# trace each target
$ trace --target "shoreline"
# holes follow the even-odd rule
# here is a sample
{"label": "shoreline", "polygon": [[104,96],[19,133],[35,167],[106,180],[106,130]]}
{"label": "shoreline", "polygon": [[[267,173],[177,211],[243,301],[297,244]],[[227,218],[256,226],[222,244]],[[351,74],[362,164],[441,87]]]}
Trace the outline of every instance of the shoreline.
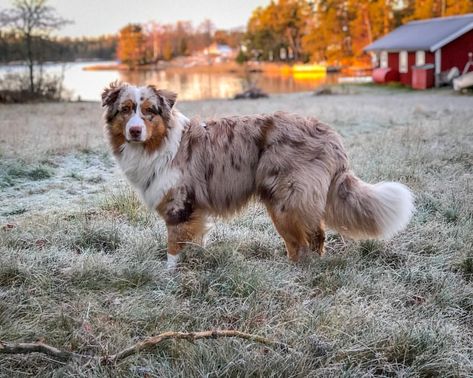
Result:
{"label": "shoreline", "polygon": [[97,64],[84,67],[83,70],[88,71],[123,71],[121,72],[158,71],[165,70],[170,73],[199,73],[203,72],[222,73],[235,73],[239,74],[252,73],[277,73],[286,74],[292,71],[290,64],[281,63],[253,62],[241,64],[234,61],[204,64],[200,63],[187,63],[177,60],[178,61],[162,62],[162,61],[155,64],[147,64],[134,67],[130,67],[125,64],[120,63],[108,64]]}

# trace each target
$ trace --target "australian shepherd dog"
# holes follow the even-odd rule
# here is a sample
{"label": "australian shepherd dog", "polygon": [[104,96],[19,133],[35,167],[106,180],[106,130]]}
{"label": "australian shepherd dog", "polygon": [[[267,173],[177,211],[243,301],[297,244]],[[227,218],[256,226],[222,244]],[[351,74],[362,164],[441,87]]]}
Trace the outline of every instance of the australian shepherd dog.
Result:
{"label": "australian shepherd dog", "polygon": [[205,122],[189,119],[175,108],[177,94],[151,86],[138,87],[122,83],[113,83],[102,92],[106,135],[114,156],[129,182],[133,185],[148,208],[157,211],[166,223],[168,235],[168,268],[176,267],[181,250],[189,243],[202,243],[210,216],[228,216],[238,212],[251,198],[257,198],[264,204],[278,232],[284,240],[289,259],[295,262],[310,251],[323,255],[326,226],[353,239],[374,238],[382,239],[391,237],[407,225],[413,212],[413,197],[409,189],[400,183],[384,182],[372,185],[361,181],[350,169],[348,159],[339,134],[328,126],[314,118],[279,112],[271,114],[226,117]]}

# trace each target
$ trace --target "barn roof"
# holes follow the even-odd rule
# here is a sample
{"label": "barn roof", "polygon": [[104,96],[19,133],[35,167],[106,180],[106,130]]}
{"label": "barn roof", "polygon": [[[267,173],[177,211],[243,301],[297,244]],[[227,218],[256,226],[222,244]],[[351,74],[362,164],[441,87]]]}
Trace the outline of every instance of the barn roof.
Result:
{"label": "barn roof", "polygon": [[379,51],[383,50],[388,51],[414,51],[421,50],[433,52],[473,29],[473,13],[467,15],[436,18],[410,22],[400,27],[369,45],[365,47],[365,51]]}

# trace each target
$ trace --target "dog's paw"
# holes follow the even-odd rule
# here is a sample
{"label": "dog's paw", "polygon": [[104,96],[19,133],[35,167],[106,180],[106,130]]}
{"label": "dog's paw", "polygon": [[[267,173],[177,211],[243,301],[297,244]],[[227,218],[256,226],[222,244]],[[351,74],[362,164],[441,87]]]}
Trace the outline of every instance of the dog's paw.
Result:
{"label": "dog's paw", "polygon": [[180,260],[180,255],[172,255],[168,253],[167,256],[166,269],[171,272],[176,271]]}

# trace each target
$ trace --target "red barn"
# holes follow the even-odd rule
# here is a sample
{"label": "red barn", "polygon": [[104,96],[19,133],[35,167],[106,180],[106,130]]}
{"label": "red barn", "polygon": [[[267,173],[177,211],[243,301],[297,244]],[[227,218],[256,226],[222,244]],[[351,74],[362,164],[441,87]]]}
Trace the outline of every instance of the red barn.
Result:
{"label": "red barn", "polygon": [[468,53],[473,51],[473,14],[445,17],[411,22],[398,28],[366,47],[365,51],[373,53],[378,66],[373,72],[373,78],[375,82],[397,81],[414,88],[423,89],[439,84],[440,73],[457,66],[461,73],[469,59]]}

